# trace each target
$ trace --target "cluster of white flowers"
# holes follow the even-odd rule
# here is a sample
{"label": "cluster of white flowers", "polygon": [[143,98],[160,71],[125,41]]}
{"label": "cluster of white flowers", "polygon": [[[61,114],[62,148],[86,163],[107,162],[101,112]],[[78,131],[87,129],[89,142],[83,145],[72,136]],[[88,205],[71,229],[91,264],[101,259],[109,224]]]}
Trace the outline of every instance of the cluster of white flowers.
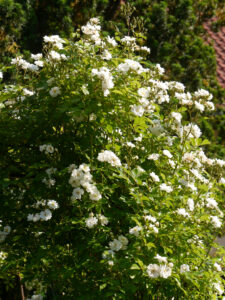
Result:
{"label": "cluster of white flowers", "polygon": [[52,49],[49,53],[48,58],[47,60],[51,62],[54,61],[67,60],[67,56],[66,58],[65,54],[61,54],[53,50]]}
{"label": "cluster of white flowers", "polygon": [[32,96],[36,93],[25,88],[23,88],[23,94],[26,96]]}
{"label": "cluster of white flowers", "polygon": [[219,181],[220,184],[225,184],[225,178],[221,177]]}
{"label": "cluster of white flowers", "polygon": [[106,40],[107,40],[108,43],[114,47],[116,47],[118,45],[116,41],[113,37],[107,36]]}
{"label": "cluster of white flowers", "polygon": [[167,263],[168,261],[167,262],[167,257],[160,256],[158,253],[154,258],[157,260],[158,260],[159,263]]}
{"label": "cluster of white flowers", "polygon": [[183,273],[191,271],[190,270],[190,268],[188,264],[182,264],[180,267],[180,273]]}
{"label": "cluster of white flowers", "polygon": [[102,59],[106,60],[110,60],[112,57],[111,53],[107,50],[105,49],[103,52],[102,57],[101,55]]}
{"label": "cluster of white flowers", "polygon": [[217,282],[213,283],[213,286],[216,291],[219,295],[222,295],[224,292],[224,290],[221,283],[220,282]]}
{"label": "cluster of white flowers", "polygon": [[189,181],[191,180],[187,178],[187,180],[183,179],[180,180],[180,183],[186,187],[192,190],[193,191],[197,191],[197,187],[195,185],[195,181]]}
{"label": "cluster of white flowers", "polygon": [[173,156],[170,152],[169,150],[163,150],[163,154],[169,158],[172,158]]}
{"label": "cluster of white flowers", "polygon": [[44,56],[40,53],[36,54],[31,54],[31,58],[34,59],[34,64],[38,66],[39,67],[43,67],[44,65],[44,61],[40,59],[44,58],[42,57]]}
{"label": "cluster of white flowers", "polygon": [[148,158],[150,160],[151,160],[155,161],[159,159],[160,155],[156,153],[153,153],[149,155]]}
{"label": "cluster of white flowers", "polygon": [[43,38],[45,43],[48,43],[54,47],[56,47],[58,49],[63,49],[63,45],[65,42],[64,40],[57,35],[53,35],[49,36],[44,36],[44,38]]}
{"label": "cluster of white flowers", "polygon": [[97,159],[102,162],[107,162],[112,165],[112,166],[117,167],[121,166],[121,162],[119,158],[115,155],[115,153],[109,150],[105,150],[101,152],[98,155]]}
{"label": "cluster of white flowers", "polygon": [[52,87],[49,92],[49,93],[52,97],[56,97],[61,94],[61,91],[59,87]]}
{"label": "cluster of white flowers", "polygon": [[11,227],[7,225],[7,226],[4,227],[3,230],[0,231],[0,244],[2,241],[3,243],[9,233],[11,232]]}
{"label": "cluster of white flowers", "polygon": [[160,180],[158,176],[159,175],[157,175],[153,172],[151,172],[150,175],[154,182],[159,182]]}
{"label": "cluster of white flowers", "polygon": [[32,214],[28,214],[27,219],[29,221],[37,222],[38,221],[47,221],[51,219],[52,218],[52,214],[51,210],[54,210],[59,208],[59,204],[54,200],[41,200],[34,204],[33,207],[38,208],[41,206],[45,206],[49,207],[47,208],[42,211],[38,213]]}
{"label": "cluster of white flowers", "polygon": [[[152,79],[150,79],[149,82],[151,86],[151,96],[154,97],[155,101],[159,104],[165,103],[169,103],[170,102],[170,98],[168,93],[169,85],[168,83]],[[160,65],[159,67],[158,65],[158,69],[156,67],[154,68],[158,70],[159,70]]]}
{"label": "cluster of white flowers", "polygon": [[159,135],[164,134],[165,130],[162,124],[161,125],[161,121],[157,119],[153,119],[155,120],[152,120],[152,125],[150,126],[149,127],[150,132],[154,135],[157,136],[161,136]]}
{"label": "cluster of white flowers", "polygon": [[207,90],[201,89],[200,89],[194,93],[194,96],[197,98],[203,98],[207,100],[208,101],[209,101],[213,98],[212,94],[210,94]]}
{"label": "cluster of white flowers", "polygon": [[136,44],[136,38],[134,37],[126,36],[122,38],[121,41],[123,43],[129,46],[135,44]]}
{"label": "cluster of white flowers", "polygon": [[108,219],[104,215],[98,214],[97,213],[96,218],[93,213],[90,213],[88,218],[85,221],[86,227],[91,228],[95,227],[98,223],[98,222],[103,226],[107,225],[108,223]]}
{"label": "cluster of white flowers", "polygon": [[118,65],[117,70],[118,71],[123,73],[127,73],[129,71],[133,71],[137,73],[137,74],[141,74],[141,73],[149,71],[150,70],[146,68],[146,69],[142,67],[142,66],[139,62],[129,59],[125,59],[125,62]]}
{"label": "cluster of white flowers", "polygon": [[222,222],[221,221],[218,217],[219,216],[210,216],[210,220],[212,224],[215,228],[220,228],[222,226]]}
{"label": "cluster of white flowers", "polygon": [[22,68],[24,70],[29,70],[35,72],[37,72],[39,69],[37,65],[36,64],[32,64],[23,59],[22,59],[21,55],[20,57],[17,57],[11,60],[11,64],[15,65]]}
{"label": "cluster of white flowers", "polygon": [[170,186],[164,183],[163,183],[159,186],[160,188],[160,190],[165,191],[168,193],[172,192],[173,190],[174,189]]}
{"label": "cluster of white flowers", "polygon": [[[140,97],[141,95],[141,99],[139,99],[139,101],[140,105],[135,105],[137,104],[131,105],[131,111],[132,111],[134,115],[141,117],[144,113],[145,112],[150,113],[154,111],[154,101],[149,101],[150,91],[151,91],[150,87],[146,87],[148,88],[139,88],[137,92]],[[143,69],[140,64],[140,68],[141,67],[138,72],[142,72],[147,71],[147,69]]]}
{"label": "cluster of white flowers", "polygon": [[156,218],[150,215],[146,215],[145,217],[144,215],[144,218],[147,224],[145,227],[147,230],[152,229],[155,233],[159,233],[157,232],[159,231],[157,227],[159,227],[159,223]]}
{"label": "cluster of white flowers", "polygon": [[52,179],[52,175],[58,170],[55,168],[49,168],[44,172],[46,172],[48,177],[47,178],[43,178],[42,182],[49,188],[55,185],[56,180],[53,177]]}
{"label": "cluster of white flowers", "polygon": [[85,164],[81,164],[77,169],[75,165],[70,166],[71,174],[71,178],[70,176],[69,182],[74,189],[72,193],[71,200],[74,201],[81,199],[82,195],[84,194],[84,190],[80,187],[82,186],[89,194],[91,200],[96,201],[100,200],[102,197],[100,193],[95,185],[92,181],[92,175],[91,175],[89,166]]}
{"label": "cluster of white flowers", "polygon": [[135,148],[135,144],[131,142],[127,142],[126,145],[131,148]]}
{"label": "cluster of white flowers", "polygon": [[[163,264],[161,265],[155,264],[149,264],[147,267],[147,273],[150,278],[159,278],[157,277],[165,278],[165,279],[171,276],[172,272],[172,270],[173,264],[171,263],[167,264]],[[158,256],[154,257],[160,261],[158,262],[163,262],[165,261],[165,257]],[[164,261],[161,260],[163,259]]]}
{"label": "cluster of white flowers", "polygon": [[48,209],[46,209],[40,212],[41,213],[32,214],[28,214],[27,219],[29,221],[31,221],[36,222],[40,220],[43,221],[47,221],[51,219],[52,217],[52,212]]}
{"label": "cluster of white flowers", "polygon": [[142,51],[146,51],[148,53],[152,52],[151,51],[149,47],[145,46],[141,46],[140,49]]}
{"label": "cluster of white flowers", "polygon": [[217,264],[219,263],[214,263],[214,266],[217,271],[220,272],[222,271],[221,265]]}
{"label": "cluster of white flowers", "polygon": [[31,54],[31,58],[35,60],[39,60],[43,58],[43,57],[42,53],[37,53],[39,54]]}
{"label": "cluster of white flowers", "polygon": [[187,203],[187,205],[190,211],[193,211],[195,206],[194,201],[192,198],[188,198]]}
{"label": "cluster of white flowers", "polygon": [[202,182],[204,183],[208,183],[208,179],[207,179],[203,176],[201,175],[197,169],[192,168],[191,170],[190,168],[190,172],[198,179]]}
{"label": "cluster of white flowers", "polygon": [[1,262],[1,261],[5,260],[7,257],[7,253],[2,251],[0,251],[0,264]]}
{"label": "cluster of white flowers", "polygon": [[195,102],[194,100],[194,102],[195,108],[201,112],[203,112],[205,109],[206,108],[209,110],[214,110],[215,108],[214,104],[211,101],[213,96],[207,91],[203,89],[200,89],[194,93]]}
{"label": "cluster of white flowers", "polygon": [[192,243],[197,244],[197,245],[202,247],[203,243],[203,241],[198,235],[194,235],[192,238],[187,240],[187,241],[190,245]]}
{"label": "cluster of white flowers", "polygon": [[173,112],[172,111],[171,116],[178,124],[180,124],[182,119],[182,115],[178,112]]}
{"label": "cluster of white flowers", "polygon": [[189,124],[184,126],[183,128],[183,132],[186,138],[199,138],[202,134],[201,130],[200,129],[196,124],[191,123]]}
{"label": "cluster of white flowers", "polygon": [[96,44],[94,45],[101,45],[102,43],[102,39],[101,41],[100,34],[101,26],[99,24],[99,19],[97,18],[93,18],[89,20],[89,21],[86,25],[81,27],[82,32],[91,40]]}
{"label": "cluster of white flowers", "polygon": [[[207,157],[202,149],[201,149],[194,152],[185,152],[182,158],[183,161],[190,164],[196,164],[197,169],[202,167],[202,165],[211,166],[217,166],[223,168],[225,165],[225,161],[220,159],[212,159]],[[204,183],[205,180],[202,176],[201,178]]]}
{"label": "cluster of white flowers", "polygon": [[50,154],[55,153],[53,152],[57,149],[55,148],[50,144],[42,144],[44,145],[40,145],[39,148],[40,152],[44,152],[46,154]]}
{"label": "cluster of white flowers", "polygon": [[117,239],[112,240],[114,241],[109,242],[109,246],[110,250],[114,252],[114,251],[116,252],[120,250],[126,250],[127,246],[129,242],[127,238],[125,236],[121,235],[117,237],[119,238]]}
{"label": "cluster of white flowers", "polygon": [[206,207],[213,209],[218,209],[218,203],[217,202],[214,198],[208,197],[206,199]]}
{"label": "cluster of white flowers", "polygon": [[138,226],[133,227],[129,229],[129,233],[132,235],[136,235],[134,236],[138,237],[140,232],[142,231],[142,227],[141,227],[137,225]]}
{"label": "cluster of white flowers", "polygon": [[109,90],[113,88],[114,86],[113,80],[113,76],[111,74],[109,69],[105,67],[103,67],[98,70],[99,69],[92,69],[92,75],[97,77],[102,80],[102,89],[105,97],[109,95]]}
{"label": "cluster of white flowers", "polygon": [[163,75],[165,73],[165,69],[163,67],[162,68],[160,64],[156,64],[155,67],[155,72],[156,70],[158,75]]}
{"label": "cluster of white flowers", "polygon": [[186,212],[185,208],[181,208],[177,209],[177,214],[182,216],[185,217],[190,217],[190,214],[187,212]]}
{"label": "cluster of white flowers", "polygon": [[173,81],[169,81],[168,84],[169,91],[170,90],[177,92],[184,92],[185,88],[185,86],[180,82]]}
{"label": "cluster of white flowers", "polygon": [[146,110],[142,107],[144,106],[138,105],[131,105],[131,111],[132,111],[134,115],[141,117],[142,117],[145,111]]}
{"label": "cluster of white flowers", "polygon": [[201,112],[202,112],[206,109],[211,110],[211,111],[215,109],[213,102],[209,101],[212,99],[212,95],[207,91],[202,89],[200,89],[193,94],[193,98],[192,96],[189,92],[187,93],[175,93],[175,96],[179,101],[181,105],[193,106],[198,110]]}

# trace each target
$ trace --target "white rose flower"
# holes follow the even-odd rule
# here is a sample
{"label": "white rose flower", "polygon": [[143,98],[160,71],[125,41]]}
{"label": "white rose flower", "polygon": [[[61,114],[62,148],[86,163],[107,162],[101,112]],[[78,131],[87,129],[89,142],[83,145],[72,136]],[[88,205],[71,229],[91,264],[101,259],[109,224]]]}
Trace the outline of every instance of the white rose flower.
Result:
{"label": "white rose flower", "polygon": [[180,208],[178,209],[177,210],[177,214],[185,217],[190,217],[189,213],[187,212],[186,211],[184,208]]}
{"label": "white rose flower", "polygon": [[169,266],[165,265],[162,265],[161,267],[160,265],[159,276],[163,278],[167,278],[171,276],[172,272],[172,270]]}
{"label": "white rose flower", "polygon": [[194,202],[192,198],[188,198],[187,203],[189,210],[192,211],[194,210]]}
{"label": "white rose flower", "polygon": [[84,193],[84,190],[78,187],[74,189],[72,193],[71,200],[73,201],[79,199],[79,201]]}
{"label": "white rose flower", "polygon": [[58,208],[59,207],[58,203],[54,200],[48,200],[47,204],[49,208],[54,210]]}
{"label": "white rose flower", "polygon": [[225,184],[225,178],[221,177],[223,178],[220,178],[219,183],[221,184]]}
{"label": "white rose flower", "polygon": [[222,295],[224,291],[224,290],[221,285],[221,284],[217,282],[218,283],[213,283],[213,286],[219,295]]}
{"label": "white rose flower", "polygon": [[91,215],[88,219],[85,220],[86,225],[88,228],[92,228],[97,225],[98,221],[99,220],[95,217]]}
{"label": "white rose flower", "polygon": [[129,233],[136,236],[136,238],[139,234],[139,232],[143,229],[139,226],[135,226],[135,227],[129,229]]}
{"label": "white rose flower", "polygon": [[141,88],[139,89],[138,90],[138,95],[142,97],[143,98],[148,98],[150,94],[150,89],[148,88]]}
{"label": "white rose flower", "polygon": [[11,231],[11,227],[9,226],[5,226],[3,229],[3,231],[7,234],[9,234]]}
{"label": "white rose flower", "polygon": [[121,235],[117,237],[119,238],[118,239],[122,244],[123,245],[122,250],[125,250],[129,242],[127,238],[125,236]]}
{"label": "white rose flower", "polygon": [[148,156],[149,161],[150,160],[154,160],[154,161],[158,160],[158,159],[160,155],[155,153],[154,153]]}
{"label": "white rose flower", "polygon": [[213,209],[214,209],[218,208],[218,204],[216,200],[212,198],[208,197],[207,199],[206,197],[206,207]]}
{"label": "white rose flower", "polygon": [[173,190],[173,188],[171,186],[167,185],[164,183],[160,185],[160,190],[165,191],[168,193],[172,192]]}
{"label": "white rose flower", "polygon": [[151,172],[150,175],[152,177],[153,181],[158,182],[160,181],[159,177],[153,172]]}
{"label": "white rose flower", "polygon": [[214,266],[218,272],[221,272],[222,270],[221,266],[217,263],[214,263]]}
{"label": "white rose flower", "polygon": [[222,226],[222,222],[220,220],[217,216],[210,216],[210,218],[212,225],[216,228],[220,228]]}
{"label": "white rose flower", "polygon": [[97,215],[98,218],[102,226],[104,226],[108,224],[108,218],[103,215]]}
{"label": "white rose flower", "polygon": [[50,92],[49,92],[52,97],[56,97],[61,94],[61,91],[59,87],[54,87],[52,88],[51,88]]}
{"label": "white rose flower", "polygon": [[131,111],[135,114],[134,115],[141,117],[143,116],[144,112],[144,108],[140,105],[132,105],[131,107]]}
{"label": "white rose flower", "polygon": [[50,59],[58,61],[61,60],[61,55],[57,52],[53,50],[51,52],[50,50],[49,57]]}
{"label": "white rose flower", "polygon": [[167,257],[160,256],[158,253],[154,258],[156,259],[161,263],[167,263]]}
{"label": "white rose flower", "polygon": [[163,154],[169,158],[172,158],[174,156],[169,152],[171,151],[165,150],[163,150]]}
{"label": "white rose flower", "polygon": [[180,267],[180,273],[183,273],[191,271],[190,270],[190,269],[189,265],[185,264],[182,264]]}
{"label": "white rose flower", "polygon": [[101,152],[98,155],[97,159],[102,162],[107,162],[111,164],[113,166],[121,166],[121,163],[119,159],[112,151],[106,150]]}
{"label": "white rose flower", "polygon": [[108,37],[106,38],[108,43],[112,45],[113,47],[117,46],[117,43],[114,38],[111,38],[110,36],[106,36]]}
{"label": "white rose flower", "polygon": [[149,264],[147,267],[147,273],[150,278],[156,278],[160,276],[160,267],[156,264]]}
{"label": "white rose flower", "polygon": [[113,241],[109,242],[109,246],[112,251],[118,251],[122,249],[123,247],[123,245],[119,240],[115,239]]}
{"label": "white rose flower", "polygon": [[50,210],[48,209],[43,210],[45,211],[41,211],[40,216],[40,220],[42,220],[46,221],[51,219],[52,218],[52,214]]}

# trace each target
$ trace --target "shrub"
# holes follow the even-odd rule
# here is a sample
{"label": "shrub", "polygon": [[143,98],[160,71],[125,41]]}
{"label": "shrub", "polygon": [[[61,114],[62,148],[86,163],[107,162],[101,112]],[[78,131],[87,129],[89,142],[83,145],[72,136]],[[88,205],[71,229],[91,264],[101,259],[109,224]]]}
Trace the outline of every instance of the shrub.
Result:
{"label": "shrub", "polygon": [[[163,81],[164,69],[159,65],[153,65],[143,58],[149,52],[149,48],[137,46],[135,38],[127,37],[116,40],[110,37],[102,38],[98,19],[92,18],[82,30],[84,36],[76,41],[63,40],[58,36],[45,36],[43,54],[32,55],[29,62],[20,57],[12,60],[16,75],[16,85],[4,86],[1,94],[2,104],[0,113],[1,163],[2,208],[0,213],[1,225],[1,278],[10,280],[11,274],[19,275],[26,287],[26,293],[29,299],[42,299],[46,293],[55,299],[132,299],[213,299],[223,293],[222,267],[224,263],[221,257],[222,249],[212,258],[209,253],[215,238],[221,231],[224,207],[222,196],[225,180],[222,173],[225,161],[206,157],[204,147],[209,141],[201,139],[201,131],[196,122],[201,112],[214,109],[210,93],[202,89],[192,93],[185,92],[184,84],[173,81]],[[192,122],[185,121],[187,115]]]}

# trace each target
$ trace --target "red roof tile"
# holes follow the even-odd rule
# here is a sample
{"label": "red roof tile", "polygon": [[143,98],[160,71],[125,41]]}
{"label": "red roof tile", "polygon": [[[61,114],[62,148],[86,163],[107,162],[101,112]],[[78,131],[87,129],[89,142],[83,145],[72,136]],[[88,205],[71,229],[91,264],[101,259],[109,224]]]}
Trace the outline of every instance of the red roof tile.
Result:
{"label": "red roof tile", "polygon": [[216,54],[217,66],[217,77],[220,84],[224,89],[225,87],[225,27],[219,28],[221,29],[217,32],[212,31],[211,26],[212,22],[216,20],[215,19],[211,19],[204,24],[204,27],[208,34],[208,37],[206,37],[207,42],[212,43],[213,43]]}

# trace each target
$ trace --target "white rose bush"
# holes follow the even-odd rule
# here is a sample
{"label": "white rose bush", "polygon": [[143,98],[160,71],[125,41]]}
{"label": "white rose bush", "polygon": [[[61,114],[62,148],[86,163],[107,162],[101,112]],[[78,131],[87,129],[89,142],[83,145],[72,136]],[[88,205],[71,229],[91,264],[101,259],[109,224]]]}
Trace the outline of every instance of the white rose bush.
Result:
{"label": "white rose bush", "polygon": [[[103,37],[98,18],[94,18],[81,28],[82,36],[73,41],[64,40],[57,36],[44,37],[43,53],[32,55],[28,62],[19,56],[11,61],[15,72],[15,85],[2,85],[0,118],[1,156],[0,266],[0,278],[7,281],[19,274],[28,299],[44,299],[49,292],[54,299],[222,299],[223,289],[224,252],[215,242],[215,238],[221,234],[224,220],[224,160],[207,157],[203,148],[209,141],[202,139],[202,131],[197,124],[199,114],[213,110],[212,96],[204,89],[189,94],[182,83],[163,80],[164,69],[159,65],[153,65],[144,58],[150,51],[148,47],[138,47],[135,37]],[[216,254],[211,255],[212,246],[217,248]]]}

